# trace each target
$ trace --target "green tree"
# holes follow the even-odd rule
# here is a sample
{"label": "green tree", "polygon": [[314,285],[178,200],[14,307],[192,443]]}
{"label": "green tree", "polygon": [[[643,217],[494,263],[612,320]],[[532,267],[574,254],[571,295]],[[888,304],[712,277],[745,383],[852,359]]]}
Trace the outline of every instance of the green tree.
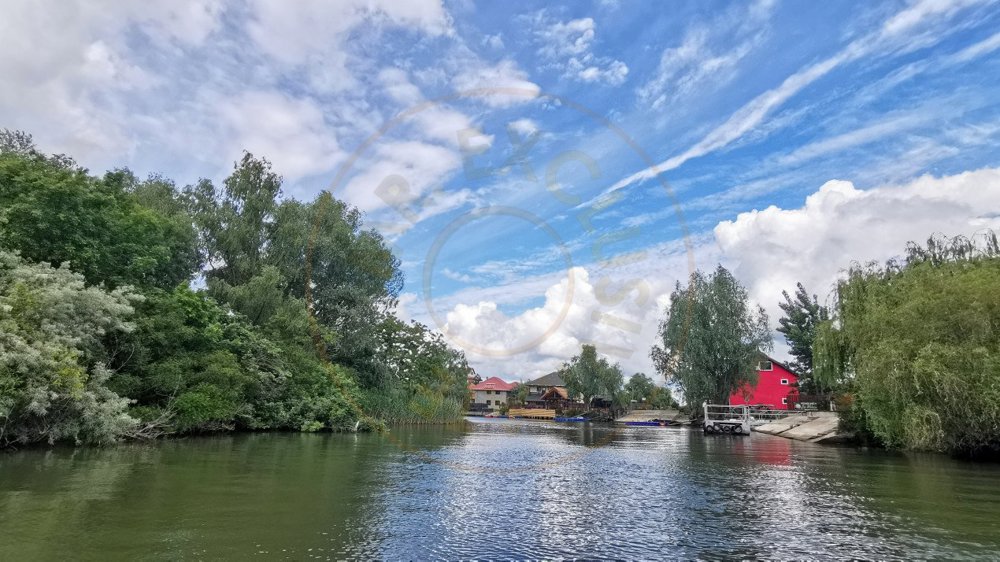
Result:
{"label": "green tree", "polygon": [[258,159],[249,153],[244,153],[242,159],[235,164],[233,173],[224,180],[222,189],[218,189],[207,179],[186,190],[193,216],[201,237],[203,260],[209,265],[208,277],[213,280],[218,279],[229,285],[238,285],[246,282],[263,268],[268,244],[276,228],[275,215],[278,204],[277,199],[281,192],[281,177],[272,171],[270,162],[265,159]]}
{"label": "green tree", "polygon": [[356,373],[359,383],[365,388],[384,388],[392,383],[392,372],[379,355],[387,333],[385,319],[390,316],[403,282],[398,261],[378,232],[364,228],[360,212],[324,192],[308,205],[292,202],[283,203],[279,209],[276,235],[272,246],[275,265],[288,274],[288,286],[291,294],[310,303],[312,312],[320,325],[335,326],[340,337],[328,342],[326,348],[330,360],[344,365]]}
{"label": "green tree", "polygon": [[[424,325],[401,322],[391,314],[403,282],[398,262],[379,233],[365,227],[359,211],[323,192],[313,201],[280,200],[281,180],[268,161],[246,153],[218,189],[206,179],[179,192],[170,180],[154,175],[143,181],[125,168],[95,178],[64,155],[47,156],[37,151],[29,135],[0,130],[0,248],[17,250],[26,261],[62,264],[51,277],[63,284],[53,290],[47,277],[12,254],[0,253],[10,272],[0,292],[10,305],[0,305],[0,412],[5,422],[0,445],[45,440],[109,441],[121,436],[150,437],[162,434],[238,429],[340,430],[381,425],[361,412],[360,405],[390,421],[450,421],[460,416],[468,374],[474,374],[465,357]],[[188,283],[203,267],[207,290],[192,290]],[[59,330],[77,330],[86,325],[92,334],[73,340]],[[106,311],[105,325],[89,315],[90,308]],[[32,275],[43,279],[36,288],[20,279]],[[130,307],[128,312],[113,308],[107,299]],[[67,293],[62,302],[51,295]]]}
{"label": "green tree", "polygon": [[448,421],[460,416],[468,395],[467,386],[468,377],[476,372],[469,366],[463,353],[448,346],[441,335],[416,322],[405,323],[392,316],[387,316],[379,326],[377,355],[387,374],[389,383],[364,390],[368,412],[390,421]]}
{"label": "green tree", "polygon": [[0,151],[0,247],[18,250],[26,260],[56,264],[69,263],[73,270],[82,273],[90,284],[102,283],[111,288],[124,285],[170,287],[188,279],[199,264],[191,245],[193,234],[188,218],[163,214],[143,205],[143,198],[131,190],[140,185],[129,171],[112,172],[101,179],[92,177],[63,157],[47,157],[23,145],[31,141],[21,137],[20,143],[6,142],[7,148]]}
{"label": "green tree", "polygon": [[767,317],[762,307],[751,305],[746,291],[726,269],[720,266],[708,277],[699,271],[693,274],[687,287],[678,284],[671,295],[671,302],[659,327],[659,344],[653,347],[651,355],[658,372],[681,389],[688,404],[699,405],[703,402],[725,403],[731,393],[746,383],[756,384],[755,366],[760,351],[770,351],[772,344]]}
{"label": "green tree", "polygon": [[128,400],[112,392],[106,384],[112,372],[105,366],[109,356],[103,342],[106,335],[132,330],[128,320],[139,297],[124,289],[108,292],[98,287],[86,287],[82,276],[65,267],[53,268],[46,264],[29,264],[9,252],[0,252],[0,446],[63,441],[93,443],[108,443],[128,435],[137,428],[137,421],[127,414]]}
{"label": "green tree", "polygon": [[924,248],[911,243],[905,263],[854,265],[837,285],[836,320],[823,326],[816,342],[816,373],[844,381],[851,400],[846,421],[890,447],[972,454],[1000,451],[1000,330],[1000,248],[995,234],[989,233],[977,245],[967,238],[932,238]]}
{"label": "green tree", "polygon": [[512,406],[522,407],[525,405],[529,389],[527,385],[522,383],[519,383],[515,390],[510,394],[509,401]]}
{"label": "green tree", "polygon": [[789,352],[795,359],[790,365],[801,377],[799,382],[801,391],[807,393],[823,390],[817,386],[813,373],[813,346],[818,325],[830,318],[827,307],[819,305],[816,295],[810,295],[802,284],[798,283],[794,298],[785,291],[781,292],[785,301],[778,304],[784,314],[779,318],[777,331],[783,335],[789,346]]}
{"label": "green tree", "polygon": [[[185,191],[199,231],[202,257],[210,266],[207,276],[210,295],[243,311],[254,323],[280,308],[287,310],[288,300],[310,312],[315,321],[310,323],[315,342],[329,360],[349,368],[365,388],[383,388],[391,383],[391,372],[378,353],[383,344],[381,330],[403,283],[398,261],[377,232],[364,228],[360,212],[324,192],[309,204],[291,200],[278,203],[282,179],[272,171],[270,163],[246,153],[219,190],[206,179]],[[264,289],[263,298],[257,298],[257,288]],[[243,302],[231,302],[242,294]]]}
{"label": "green tree", "polygon": [[665,409],[674,408],[678,406],[669,389],[655,385],[652,379],[643,373],[634,373],[626,384],[624,389],[627,400],[634,400],[651,409]]}
{"label": "green tree", "polygon": [[625,390],[630,400],[635,400],[641,402],[649,398],[655,386],[651,378],[642,373],[636,373],[631,376],[629,380],[625,385]]}
{"label": "green tree", "polygon": [[813,365],[812,345],[815,338],[816,328],[820,323],[829,319],[829,313],[827,307],[819,305],[816,295],[810,295],[802,284],[798,282],[794,299],[785,291],[781,292],[785,301],[778,304],[784,314],[778,321],[779,325],[777,331],[783,334],[790,347],[790,354],[796,359],[790,365],[802,374],[811,373]]}
{"label": "green tree", "polygon": [[582,345],[581,353],[562,365],[559,373],[566,385],[567,391],[571,396],[582,396],[585,406],[589,409],[592,398],[601,395],[614,399],[622,389],[623,375],[619,366],[610,364],[606,358],[598,357],[595,345]]}
{"label": "green tree", "polygon": [[137,327],[131,337],[117,342],[119,362],[111,383],[116,392],[137,399],[133,414],[164,433],[226,430],[231,429],[349,429],[362,417],[357,406],[357,389],[347,373],[337,367],[323,364],[313,352],[304,319],[298,318],[285,325],[277,314],[262,328],[246,321],[245,317],[221,306],[204,293],[181,286],[172,291],[153,291],[139,308]]}
{"label": "green tree", "polygon": [[659,386],[655,386],[651,391],[646,403],[653,409],[674,409],[679,408],[679,405],[668,388]]}

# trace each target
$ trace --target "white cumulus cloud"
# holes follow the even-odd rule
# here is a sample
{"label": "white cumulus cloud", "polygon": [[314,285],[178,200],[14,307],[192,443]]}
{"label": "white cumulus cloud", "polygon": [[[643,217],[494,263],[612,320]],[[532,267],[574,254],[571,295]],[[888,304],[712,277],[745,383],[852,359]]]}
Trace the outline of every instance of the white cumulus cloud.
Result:
{"label": "white cumulus cloud", "polygon": [[801,208],[782,209],[775,206],[739,214],[735,220],[720,222],[713,231],[726,259],[732,264],[734,274],[747,285],[752,297],[768,309],[774,322],[779,312],[777,305],[782,290],[793,290],[797,281],[822,297],[828,295],[838,274],[853,262],[882,261],[902,254],[908,241],[923,243],[933,233],[970,236],[987,228],[1000,228],[1000,167],[941,177],[923,176],[902,185],[890,185],[867,190],[857,189],[850,181],[830,180],[809,196]]}

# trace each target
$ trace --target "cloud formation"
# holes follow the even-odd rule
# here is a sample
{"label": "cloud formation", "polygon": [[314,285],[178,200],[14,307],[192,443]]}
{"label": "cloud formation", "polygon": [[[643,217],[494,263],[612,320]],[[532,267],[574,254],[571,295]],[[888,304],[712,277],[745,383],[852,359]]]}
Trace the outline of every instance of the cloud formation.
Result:
{"label": "cloud formation", "polygon": [[740,108],[721,124],[713,129],[698,142],[684,151],[653,166],[630,175],[613,184],[606,192],[613,192],[679,167],[691,159],[703,156],[727,146],[761,124],[772,112],[801,91],[840,66],[872,53],[885,53],[914,49],[941,41],[948,33],[947,18],[968,5],[979,3],[975,0],[921,0],[899,12],[884,22],[880,29],[852,41],[840,51],[829,57],[799,70],[786,78],[780,85],[761,94]]}
{"label": "cloud formation", "polygon": [[907,241],[922,243],[933,233],[971,236],[983,230],[1000,228],[1000,168],[990,168],[943,177],[924,176],[900,185],[889,185],[867,190],[857,189],[850,181],[834,180],[825,183],[797,209],[782,209],[775,206],[739,214],[735,220],[721,222],[713,231],[724,256],[732,264],[734,274],[748,285],[751,296],[767,308],[774,318],[779,311],[776,305],[782,290],[792,290],[798,281],[822,297],[828,295],[838,274],[853,262],[882,261],[903,254]]}
{"label": "cloud formation", "polygon": [[[712,231],[713,238],[697,237],[691,240],[696,267],[707,271],[722,262],[747,287],[751,299],[766,308],[773,328],[781,313],[778,305],[783,290],[793,291],[798,281],[826,300],[840,272],[854,262],[883,261],[902,254],[908,241],[922,242],[933,233],[970,236],[985,229],[1000,229],[1000,167],[940,177],[925,175],[906,183],[860,191],[850,181],[830,180],[806,198],[802,207],[785,209],[774,206],[738,214],[737,218],[719,223]],[[444,323],[439,328],[457,343],[473,344],[466,349],[475,366],[484,374],[526,379],[550,371],[577,352],[583,343],[595,343],[600,351],[621,362],[626,372],[654,372],[647,353],[655,341],[657,325],[676,281],[685,282],[691,270],[684,248],[675,243],[646,248],[642,260],[610,269],[594,264],[578,265],[570,271],[510,279],[502,285],[482,289],[473,287],[434,301]],[[519,353],[476,353],[476,349],[513,350],[545,334],[568,302],[570,306],[565,318],[539,346]],[[524,301],[537,294],[544,294],[544,302],[513,315],[502,311],[506,304]],[[428,322],[418,298],[410,296],[407,313]],[[568,274],[574,276],[573,291],[569,294]],[[775,341],[780,355],[783,341]]]}
{"label": "cloud formation", "polygon": [[596,35],[596,24],[593,18],[582,18],[565,21],[551,21],[543,11],[535,15],[533,24],[536,28],[536,37],[540,44],[538,54],[560,71],[565,78],[585,82],[599,82],[614,86],[620,85],[627,79],[629,68],[624,62],[610,57],[597,55],[592,51]]}

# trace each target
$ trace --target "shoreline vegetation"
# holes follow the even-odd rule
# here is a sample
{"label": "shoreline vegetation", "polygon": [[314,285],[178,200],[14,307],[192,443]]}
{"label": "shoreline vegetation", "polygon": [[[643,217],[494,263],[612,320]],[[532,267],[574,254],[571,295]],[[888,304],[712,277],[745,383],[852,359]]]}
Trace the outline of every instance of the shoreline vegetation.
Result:
{"label": "shoreline vegetation", "polygon": [[[935,452],[976,459],[1000,459],[1000,240],[995,232],[985,229],[973,237],[932,235],[924,246],[910,241],[903,256],[885,262],[852,263],[835,284],[825,306],[799,283],[794,299],[785,291],[778,331],[784,335],[794,360],[790,363],[799,374],[798,391],[815,404],[835,404],[841,434],[854,435],[858,444],[900,450]],[[709,276],[697,271],[687,287],[678,284],[660,328],[660,338],[651,355],[660,373],[686,396],[688,404],[704,401],[721,404],[744,384],[754,385],[752,363],[757,352],[771,347],[765,311],[750,308],[746,290],[721,266]]]}
{"label": "shoreline vegetation", "polygon": [[[476,375],[463,354],[427,327],[392,315],[404,280],[398,262],[380,233],[364,225],[360,212],[324,191],[309,203],[282,197],[281,180],[267,160],[245,153],[221,186],[204,179],[183,188],[158,175],[142,180],[125,168],[94,177],[67,156],[40,154],[27,134],[0,129],[0,449],[46,443],[103,444],[126,440],[235,431],[381,431],[392,425],[460,422],[468,406],[467,380]],[[1000,452],[1000,244],[993,231],[973,238],[933,236],[926,245],[910,244],[901,260],[849,265],[824,305],[800,284],[793,298],[785,293],[778,330],[788,341],[801,393],[835,401],[843,430],[874,446],[990,458]],[[758,353],[772,348],[767,316],[729,272],[721,266],[710,274],[696,273],[687,285],[677,284],[650,355],[659,373],[691,403],[721,401],[752,380]],[[671,405],[672,396],[639,372],[626,383],[621,371],[588,346],[561,368],[573,395],[600,398],[619,410],[632,400]]]}
{"label": "shoreline vegetation", "polygon": [[442,337],[419,323],[404,323],[391,314],[403,282],[399,262],[379,233],[364,226],[360,212],[324,192],[308,203],[281,197],[281,180],[267,161],[246,153],[220,186],[206,179],[181,189],[160,175],[141,180],[125,168],[94,177],[67,156],[38,153],[28,134],[0,130],[0,448],[43,443],[105,444],[122,440],[228,431],[280,430],[307,431],[380,430],[393,423],[454,421],[461,418],[470,368],[463,353],[448,346]]}

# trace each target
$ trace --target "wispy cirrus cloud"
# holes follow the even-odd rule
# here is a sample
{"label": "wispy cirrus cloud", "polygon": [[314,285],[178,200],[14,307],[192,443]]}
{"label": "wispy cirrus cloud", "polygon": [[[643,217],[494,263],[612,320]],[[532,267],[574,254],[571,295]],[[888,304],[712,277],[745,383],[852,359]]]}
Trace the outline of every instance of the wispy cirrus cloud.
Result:
{"label": "wispy cirrus cloud", "polygon": [[840,51],[825,59],[801,69],[788,77],[778,86],[761,94],[740,108],[698,142],[679,154],[669,158],[652,167],[641,170],[614,183],[606,192],[613,192],[679,167],[688,161],[723,148],[761,124],[772,112],[801,91],[838,67],[868,55],[878,56],[903,49],[912,48],[910,33],[921,36],[921,46],[941,40],[948,35],[948,17],[967,6],[978,2],[972,0],[922,0],[911,5],[885,21],[878,29],[852,41]]}
{"label": "wispy cirrus cloud", "polygon": [[769,21],[774,4],[774,0],[761,0],[747,5],[735,5],[708,22],[695,24],[686,31],[679,45],[668,47],[660,55],[658,67],[652,75],[637,91],[639,100],[653,109],[658,109],[683,99],[697,92],[702,94],[722,87],[736,76],[740,69],[739,63],[766,38],[769,28]]}

